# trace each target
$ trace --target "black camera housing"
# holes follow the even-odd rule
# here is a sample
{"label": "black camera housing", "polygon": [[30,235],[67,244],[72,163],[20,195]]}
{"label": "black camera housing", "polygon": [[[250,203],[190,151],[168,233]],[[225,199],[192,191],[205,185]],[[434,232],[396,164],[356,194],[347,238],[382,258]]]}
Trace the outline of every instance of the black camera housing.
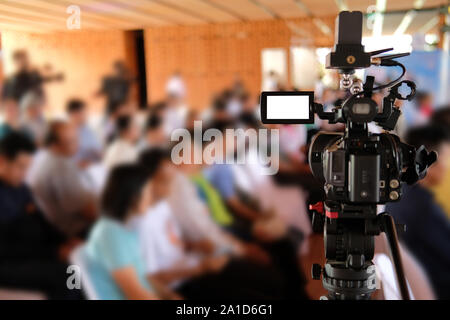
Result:
{"label": "black camera housing", "polygon": [[349,136],[337,133],[327,133],[321,132],[314,137],[309,150],[309,163],[314,176],[324,184],[327,200],[345,203],[362,205],[367,204],[384,204],[388,202],[400,200],[401,194],[401,182],[406,180],[409,175],[408,167],[414,162],[415,151],[413,147],[403,143],[395,136],[384,133],[368,135],[362,134],[356,134]]}

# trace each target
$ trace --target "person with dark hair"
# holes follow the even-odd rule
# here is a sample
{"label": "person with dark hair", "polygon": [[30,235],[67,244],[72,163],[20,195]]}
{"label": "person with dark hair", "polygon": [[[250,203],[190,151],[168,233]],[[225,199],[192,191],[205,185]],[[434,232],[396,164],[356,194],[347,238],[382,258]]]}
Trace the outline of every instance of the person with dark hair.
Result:
{"label": "person with dark hair", "polygon": [[[236,299],[298,297],[291,292],[287,290],[287,284],[280,271],[270,265],[266,254],[264,263],[259,263],[253,260],[245,259],[243,253],[236,255],[233,251],[233,246],[237,246],[244,250],[244,244],[229,236],[228,247],[211,242],[212,233],[222,231],[213,225],[209,230],[211,237],[204,237],[204,233],[198,234],[196,240],[187,237],[168,200],[173,180],[175,169],[166,150],[158,149],[150,149],[141,154],[140,161],[150,172],[154,172],[153,196],[154,202],[145,215],[137,216],[130,221],[130,227],[138,231],[142,251],[151,282],[156,286],[173,288],[184,297],[190,299],[201,298],[218,299],[232,297]],[[185,206],[190,205],[185,201]],[[302,292],[299,287],[297,292]]]}
{"label": "person with dark hair", "polygon": [[108,170],[119,164],[134,162],[137,157],[138,150],[137,143],[140,134],[138,126],[134,118],[128,115],[118,116],[116,120],[116,133],[117,135],[111,144],[107,147],[103,161],[104,165]]}
{"label": "person with dark hair", "polygon": [[134,164],[124,164],[114,167],[111,171],[102,195],[101,204],[102,215],[91,231],[87,242],[82,249],[87,267],[88,274],[98,298],[111,300],[124,299],[157,299],[154,289],[146,277],[144,262],[139,251],[139,246],[137,233],[125,226],[132,218],[144,214],[152,201],[151,192],[153,184],[151,180],[152,174],[142,166]]}
{"label": "person with dark hair", "polygon": [[[436,186],[433,190],[436,196],[436,200],[442,205],[446,212],[448,218],[450,218],[450,164],[447,170],[442,174],[444,175],[442,183]],[[450,136],[450,105],[447,105],[440,108],[435,111],[432,116],[430,124],[440,126],[447,131]]]}
{"label": "person with dark hair", "polygon": [[252,98],[252,96],[246,93],[241,93],[240,97],[242,105],[242,110],[239,116],[238,120],[244,127],[249,128],[257,129],[261,127],[261,123],[259,119],[257,114],[259,105]]}
{"label": "person with dark hair", "polygon": [[[7,201],[8,198],[14,198],[14,196],[8,197],[5,193],[1,194],[6,197],[0,203],[1,208],[0,212],[0,221],[7,221],[16,217],[21,214],[24,208],[17,208],[16,205],[21,206],[28,201],[31,201],[31,195],[27,187],[23,184],[26,173],[32,161],[32,155],[35,150],[34,144],[23,134],[16,132],[11,132],[2,139],[0,141],[0,174],[2,183],[6,184],[9,187],[14,187],[10,190],[15,194],[21,195],[23,197],[23,201]],[[10,206],[14,204],[14,207],[6,208]]]}
{"label": "person with dark hair", "polygon": [[440,126],[444,128],[448,131],[450,131],[450,105],[448,105],[440,108],[435,111],[434,112],[430,120],[431,124],[439,125]]}
{"label": "person with dark hair", "polygon": [[26,173],[29,167],[35,147],[32,141],[22,133],[12,132],[0,140],[0,286],[4,288],[39,291],[43,293],[49,298],[63,299],[73,297],[79,297],[79,289],[69,293],[66,284],[66,265],[63,259],[68,258],[62,255],[67,244],[63,243],[64,237],[46,222],[33,198],[31,192],[24,182]]}
{"label": "person with dark hair", "polygon": [[430,167],[425,178],[412,186],[404,185],[403,194],[399,202],[390,203],[386,204],[386,211],[393,215],[397,222],[406,224],[406,232],[400,234],[400,239],[424,267],[433,285],[436,294],[439,299],[450,299],[450,276],[448,272],[450,265],[450,224],[443,210],[436,202],[430,189],[442,182],[443,174],[448,167],[450,156],[450,141],[446,130],[438,126],[429,126],[413,129],[407,133],[406,142],[416,147],[423,145],[429,150],[437,151],[439,155],[437,162]]}
{"label": "person with dark hair", "polygon": [[55,120],[49,124],[48,130],[45,141],[46,149],[36,161],[33,166],[28,178],[29,183],[37,202],[45,214],[47,219],[59,230],[68,237],[78,236],[83,235],[97,215],[96,204],[96,200],[94,196],[83,178],[83,172],[73,159],[78,150],[78,142],[76,129],[68,122],[61,120]]}
{"label": "person with dark hair", "polygon": [[22,98],[28,93],[32,91],[36,92],[40,97],[44,97],[43,84],[52,81],[59,81],[63,79],[63,74],[45,75],[32,67],[29,60],[28,53],[24,50],[18,50],[13,53],[12,60],[15,67],[15,73],[8,78],[4,82],[2,94],[3,99],[12,99],[19,103]]}
{"label": "person with dark hair", "polygon": [[75,127],[78,132],[78,139],[79,145],[77,154],[75,155],[75,159],[83,168],[94,162],[98,162],[101,158],[102,151],[102,147],[95,134],[87,123],[87,114],[86,105],[84,101],[75,98],[68,101],[66,107],[66,111],[70,123]]}
{"label": "person with dark hair", "polygon": [[111,75],[105,76],[102,80],[101,89],[95,94],[99,96],[101,95],[105,96],[106,100],[106,104],[105,111],[108,116],[116,112],[118,108],[127,103],[129,98],[131,86],[135,78],[132,77],[128,68],[124,62],[119,60],[113,63],[113,71]]}
{"label": "person with dark hair", "polygon": [[167,147],[169,141],[168,140],[164,130],[163,122],[162,117],[157,114],[152,112],[148,117],[145,124],[144,132],[142,140],[140,142],[140,149],[143,150],[147,148],[160,147],[162,148]]}
{"label": "person with dark hair", "polygon": [[229,114],[227,110],[228,97],[227,92],[226,92],[221,95],[215,98],[214,99],[212,103],[212,111],[211,126],[217,127],[216,126],[217,124],[226,123],[230,122],[232,119]]}

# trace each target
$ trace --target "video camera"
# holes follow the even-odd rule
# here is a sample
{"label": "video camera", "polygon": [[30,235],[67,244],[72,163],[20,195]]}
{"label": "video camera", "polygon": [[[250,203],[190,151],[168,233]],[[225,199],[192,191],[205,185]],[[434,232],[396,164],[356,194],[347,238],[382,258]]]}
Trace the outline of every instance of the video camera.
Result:
{"label": "video camera", "polygon": [[[428,168],[437,158],[437,154],[422,147],[418,149],[404,143],[395,135],[387,133],[370,133],[368,123],[374,122],[386,131],[393,130],[401,113],[400,109],[394,106],[395,99],[410,100],[415,96],[416,85],[411,81],[401,80],[406,72],[405,67],[394,59],[409,55],[407,53],[378,56],[392,48],[366,53],[361,43],[363,15],[358,11],[342,11],[336,19],[336,35],[334,51],[327,55],[326,68],[339,70],[341,90],[349,90],[347,99],[327,113],[322,105],[314,102],[314,92],[261,92],[261,121],[266,124],[301,124],[314,123],[315,115],[328,122],[345,124],[345,133],[319,132],[311,142],[308,159],[313,175],[324,184],[326,200],[309,206],[313,216],[313,227],[315,231],[323,230],[326,261],[324,268],[317,264],[313,264],[312,273],[313,279],[321,279],[330,299],[369,299],[376,286],[375,267],[371,261],[374,255],[374,237],[382,232],[386,233],[395,267],[400,289],[403,299],[410,299],[403,271],[397,240],[397,231],[392,217],[385,213],[377,214],[377,205],[400,200],[402,183],[413,184],[424,177]],[[375,78],[367,75],[364,85],[354,77],[354,70],[372,66],[401,67],[402,73],[398,78],[384,85],[374,86]],[[388,93],[380,107],[372,98],[373,92],[387,89]],[[399,89],[407,86],[409,92],[404,96]]]}

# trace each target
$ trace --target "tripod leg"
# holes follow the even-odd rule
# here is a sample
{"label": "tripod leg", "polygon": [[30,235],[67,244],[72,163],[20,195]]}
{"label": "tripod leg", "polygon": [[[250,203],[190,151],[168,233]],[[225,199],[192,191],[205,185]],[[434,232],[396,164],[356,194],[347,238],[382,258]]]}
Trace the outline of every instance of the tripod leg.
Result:
{"label": "tripod leg", "polygon": [[397,279],[398,284],[403,301],[404,300],[410,300],[409,292],[405,275],[399,246],[398,241],[398,236],[393,217],[386,213],[381,213],[380,217],[382,225],[382,228],[386,235],[390,249],[391,257],[392,257]]}

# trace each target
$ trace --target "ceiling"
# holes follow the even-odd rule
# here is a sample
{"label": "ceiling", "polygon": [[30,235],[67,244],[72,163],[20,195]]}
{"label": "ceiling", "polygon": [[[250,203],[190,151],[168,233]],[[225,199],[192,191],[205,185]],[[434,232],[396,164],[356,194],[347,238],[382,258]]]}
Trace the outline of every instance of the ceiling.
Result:
{"label": "ceiling", "polygon": [[[0,30],[12,30],[28,32],[42,32],[63,31],[67,30],[66,22],[70,14],[66,12],[67,8],[72,5],[78,5],[81,11],[81,29],[120,29],[127,30],[158,26],[207,24],[274,19],[285,19],[303,17],[313,17],[320,22],[320,17],[336,15],[341,7],[367,12],[368,7],[375,5],[377,0],[0,0]],[[412,9],[415,3],[424,8],[448,4],[449,0],[386,0],[386,11],[390,11]],[[437,11],[428,11],[416,14],[405,32],[410,33],[417,32],[430,21],[436,21]],[[389,34],[395,31],[405,16],[405,12],[385,14],[383,21],[383,34]],[[436,30],[436,24],[429,22],[430,31]]]}

